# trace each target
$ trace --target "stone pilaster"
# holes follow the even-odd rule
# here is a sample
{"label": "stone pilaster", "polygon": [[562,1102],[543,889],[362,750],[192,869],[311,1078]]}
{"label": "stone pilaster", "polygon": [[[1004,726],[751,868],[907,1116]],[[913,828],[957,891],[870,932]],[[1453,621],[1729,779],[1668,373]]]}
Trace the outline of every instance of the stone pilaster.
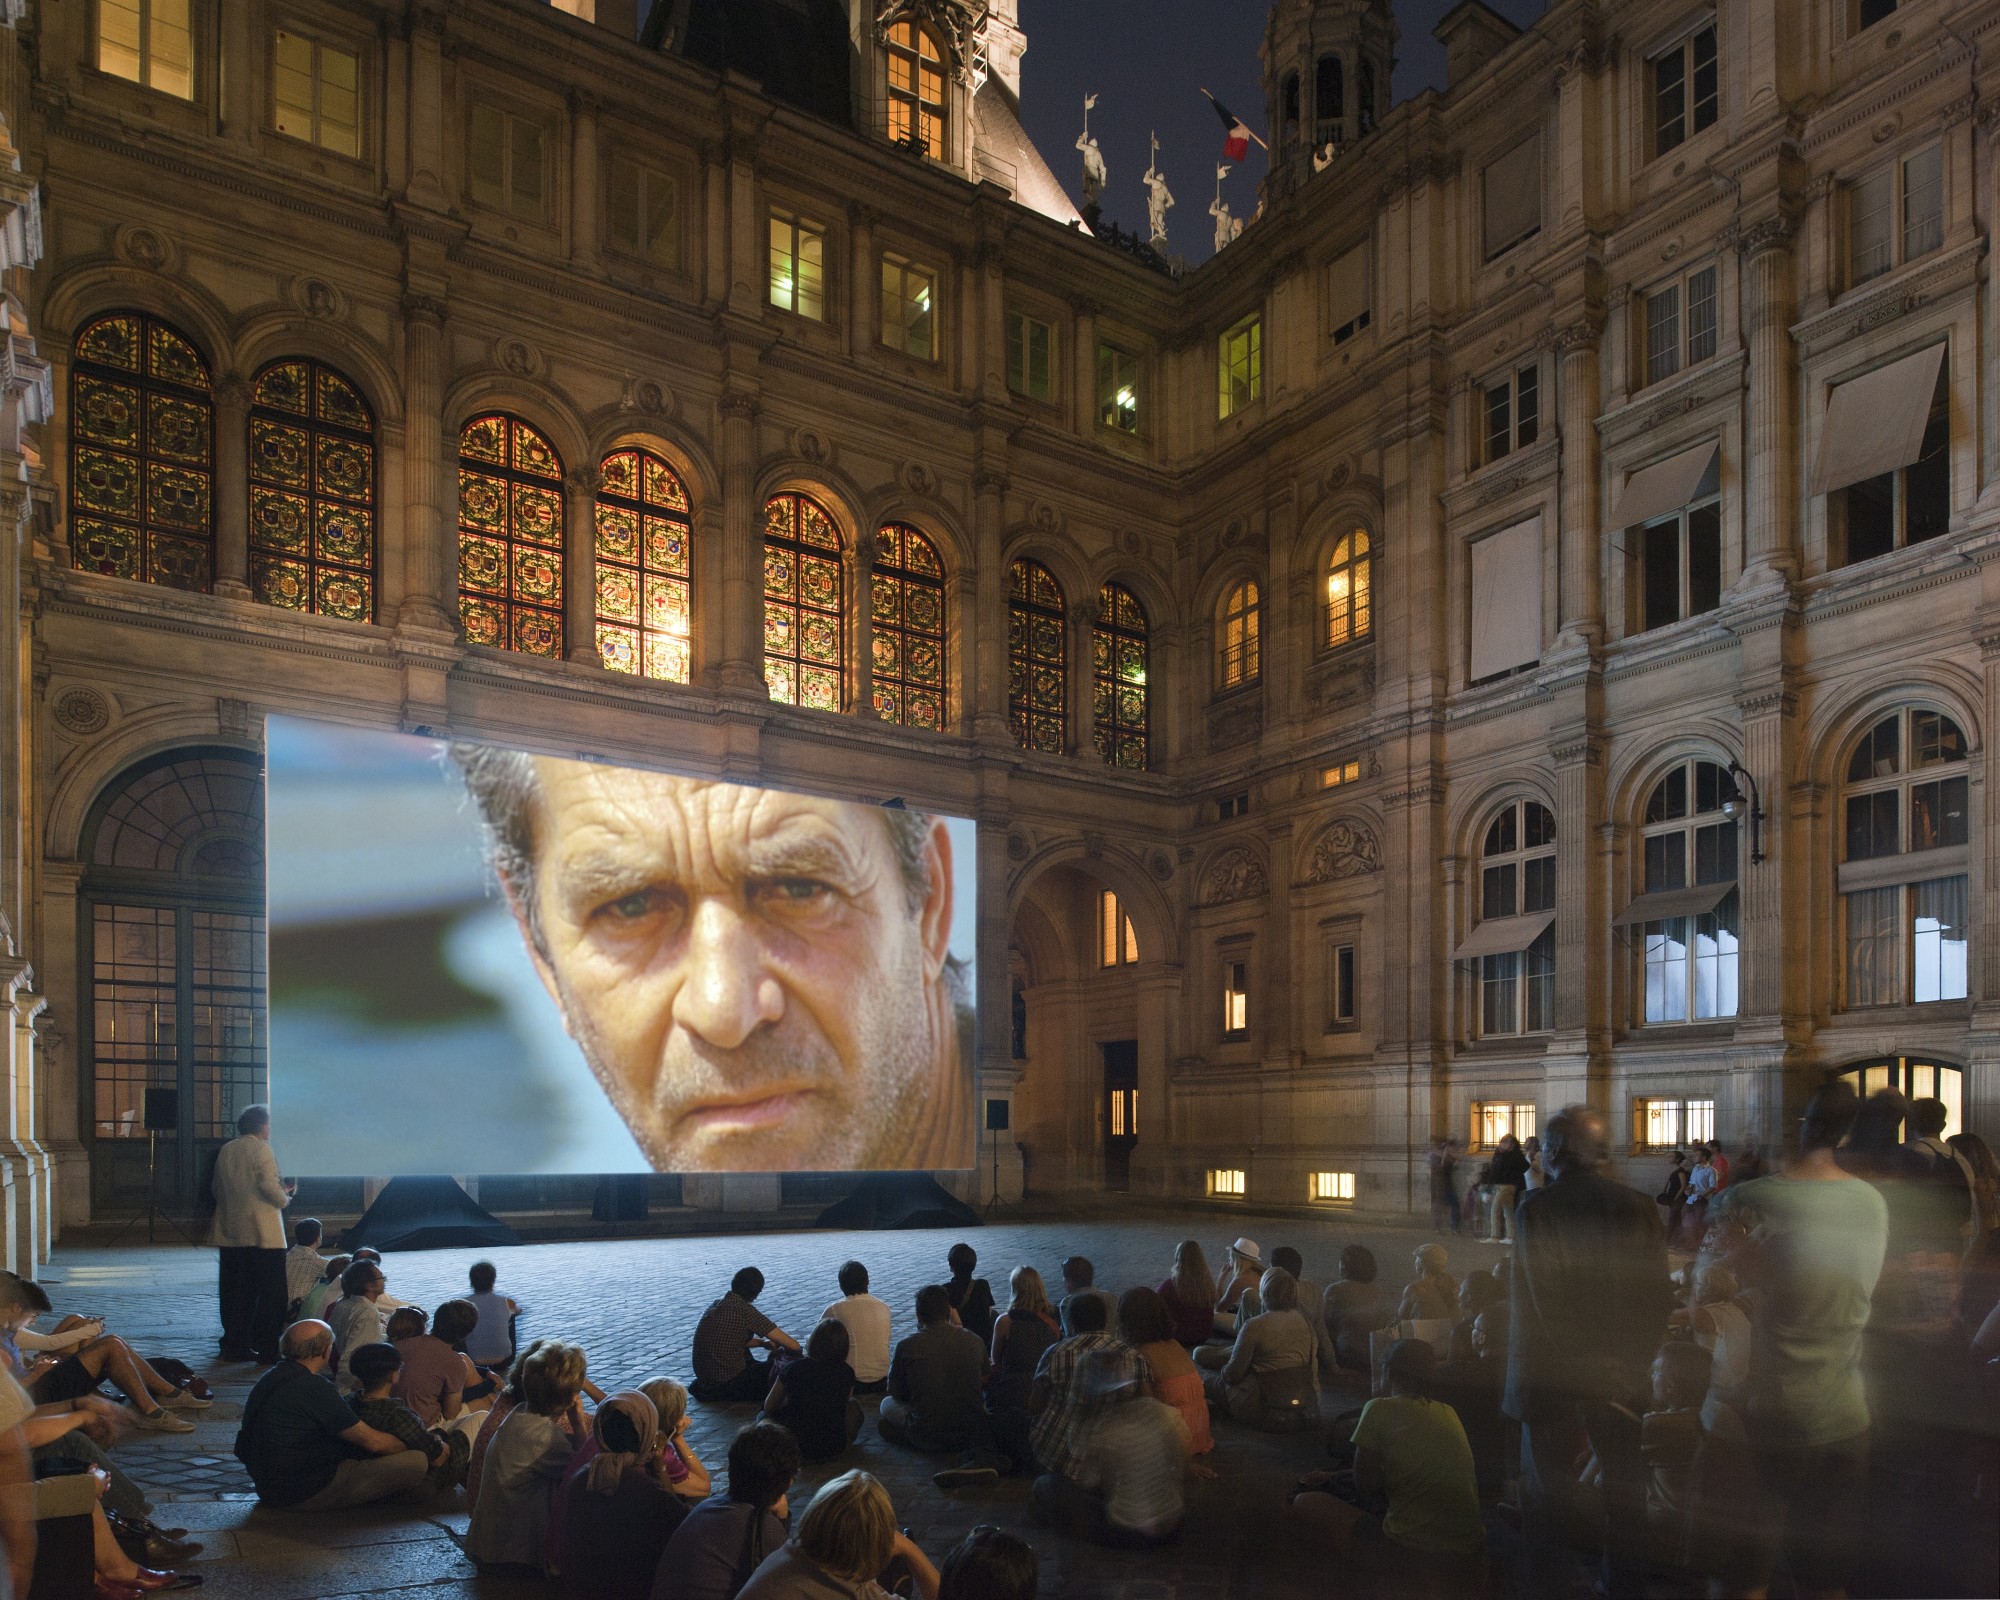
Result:
{"label": "stone pilaster", "polygon": [[973,475],[975,548],[973,610],[958,613],[972,647],[962,653],[973,665],[972,732],[983,742],[1002,745],[1012,741],[1008,721],[1008,604],[1007,577],[1003,557],[1008,480],[1003,472],[984,467]]}
{"label": "stone pilaster", "polygon": [[1790,329],[1796,311],[1791,221],[1773,216],[1744,230],[1740,242],[1745,265],[1745,318],[1749,348],[1748,392],[1745,407],[1747,477],[1745,588],[1790,580],[1798,570],[1797,353]]}
{"label": "stone pilaster", "polygon": [[1559,575],[1561,630],[1556,649],[1587,647],[1602,639],[1602,531],[1600,508],[1601,455],[1596,423],[1600,407],[1600,319],[1590,317],[1564,328],[1556,340],[1562,457]]}
{"label": "stone pilaster", "polygon": [[569,97],[572,157],[570,177],[570,251],[572,263],[584,271],[595,271],[602,242],[601,196],[605,190],[600,169],[598,105],[593,96],[574,90]]}
{"label": "stone pilaster", "polygon": [[215,384],[215,495],[213,506],[217,556],[212,589],[217,595],[234,599],[251,599],[248,577],[248,420],[252,390],[249,381],[233,375]]}
{"label": "stone pilaster", "polygon": [[602,476],[594,466],[571,471],[565,479],[566,545],[564,564],[565,599],[564,616],[566,656],[569,661],[591,666],[603,665],[596,638],[595,502]]}
{"label": "stone pilaster", "polygon": [[1592,685],[1578,688],[1585,719],[1557,731],[1553,752],[1556,784],[1557,848],[1555,950],[1555,1024],[1545,1071],[1550,1106],[1583,1100],[1609,1113],[1608,1000],[1610,897],[1604,842],[1598,825],[1605,816],[1605,745],[1590,716]]}
{"label": "stone pilaster", "polygon": [[445,303],[437,293],[415,292],[404,295],[404,487],[403,526],[404,592],[398,623],[434,631],[457,632],[455,580],[455,542],[451,534],[453,520],[444,513],[447,464],[442,419]]}
{"label": "stone pilaster", "polygon": [[766,695],[762,645],[762,566],[761,509],[756,502],[756,423],[758,408],[754,394],[738,391],[725,393],[718,406],[721,444],[723,571],[720,644],[715,686],[749,694]]}

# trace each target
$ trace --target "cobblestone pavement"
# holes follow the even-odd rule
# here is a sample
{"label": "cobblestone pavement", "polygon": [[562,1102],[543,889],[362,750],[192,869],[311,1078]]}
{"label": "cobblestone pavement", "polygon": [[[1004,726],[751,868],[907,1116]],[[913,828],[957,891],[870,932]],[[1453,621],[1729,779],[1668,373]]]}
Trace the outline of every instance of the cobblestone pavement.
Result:
{"label": "cobblestone pavement", "polygon": [[[219,1398],[192,1435],[136,1434],[116,1447],[116,1461],[160,1503],[158,1521],[189,1526],[207,1548],[197,1567],[218,1599],[305,1600],[404,1592],[500,1600],[553,1593],[553,1584],[476,1575],[455,1542],[467,1522],[462,1493],[429,1507],[308,1517],[259,1510],[232,1448],[241,1404],[257,1369],[215,1362],[214,1253],[179,1248],[60,1249],[43,1274],[58,1311],[100,1312],[143,1353],[179,1356],[207,1374]],[[875,1290],[895,1309],[897,1337],[912,1330],[915,1290],[944,1277],[944,1252],[958,1236],[938,1231],[849,1233],[811,1231],[528,1246],[490,1254],[500,1269],[500,1289],[523,1303],[522,1337],[563,1336],[585,1345],[593,1378],[608,1390],[663,1373],[685,1377],[694,1321],[740,1265],[759,1265],[770,1283],[759,1305],[800,1338],[838,1293],[834,1272],[850,1255],[869,1265]],[[1042,1554],[1043,1594],[1130,1600],[1218,1600],[1238,1596],[1338,1594],[1341,1584],[1310,1551],[1290,1550],[1281,1517],[1288,1485],[1325,1460],[1319,1433],[1273,1438],[1217,1422],[1216,1480],[1191,1484],[1188,1529],[1179,1544],[1156,1552],[1109,1552],[1031,1526],[1024,1479],[973,1492],[937,1490],[929,1476],[942,1463],[883,1445],[870,1424],[847,1458],[807,1472],[795,1505],[831,1473],[859,1465],[883,1478],[915,1540],[936,1557],[982,1521],[1021,1531]],[[1004,1305],[1008,1270],[1025,1262],[1057,1283],[1057,1261],[1074,1250],[1093,1257],[1101,1284],[1118,1289],[1163,1278],[1179,1238],[1197,1236],[1214,1259],[1237,1232],[1302,1250],[1310,1277],[1326,1281],[1342,1244],[1364,1241],[1377,1251],[1385,1280],[1402,1282],[1411,1250],[1430,1235],[1327,1218],[1299,1220],[1151,1210],[989,1226],[966,1233]],[[474,1251],[393,1254],[385,1261],[392,1295],[427,1308],[463,1292]],[[691,1435],[704,1460],[720,1471],[732,1436],[755,1408],[696,1405]],[[1451,1243],[1455,1267],[1490,1264],[1500,1252],[1468,1240]],[[1361,1395],[1327,1395],[1327,1416],[1361,1403]]]}

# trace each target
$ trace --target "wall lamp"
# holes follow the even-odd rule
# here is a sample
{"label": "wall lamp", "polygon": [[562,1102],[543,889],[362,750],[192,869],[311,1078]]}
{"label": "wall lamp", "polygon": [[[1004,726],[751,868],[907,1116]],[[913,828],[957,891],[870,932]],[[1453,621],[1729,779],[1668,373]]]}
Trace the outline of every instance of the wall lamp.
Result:
{"label": "wall lamp", "polygon": [[1766,859],[1761,844],[1761,825],[1764,819],[1758,790],[1754,780],[1744,767],[1732,758],[1727,767],[1728,782],[1722,796],[1722,810],[1725,817],[1734,818],[1747,808],[1750,846],[1749,859],[1752,864],[1760,864]]}

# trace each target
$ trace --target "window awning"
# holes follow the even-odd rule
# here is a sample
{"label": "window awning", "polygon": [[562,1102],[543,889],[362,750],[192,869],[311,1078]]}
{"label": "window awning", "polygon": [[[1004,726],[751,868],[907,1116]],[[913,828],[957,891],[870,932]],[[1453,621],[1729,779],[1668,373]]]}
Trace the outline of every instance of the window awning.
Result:
{"label": "window awning", "polygon": [[1330,326],[1337,330],[1370,310],[1370,247],[1366,242],[1349,250],[1334,262],[1329,276]]}
{"label": "window awning", "polygon": [[1610,527],[1614,530],[1648,522],[1678,510],[1692,501],[1716,458],[1720,443],[1711,440],[1634,472],[1627,479],[1612,512]]}
{"label": "window awning", "polygon": [[1838,889],[1843,894],[1969,874],[1971,863],[1969,846],[1956,846],[1903,853],[1858,861],[1840,863],[1838,870]]}
{"label": "window awning", "polygon": [[1713,911],[1737,886],[1737,880],[1731,879],[1716,883],[1647,893],[1636,897],[1613,921],[1613,926],[1623,928],[1650,922],[1702,915]]}
{"label": "window awning", "polygon": [[1471,545],[1471,602],[1469,680],[1475,682],[1539,660],[1542,650],[1543,557],[1541,520],[1539,514],[1480,539]]}
{"label": "window awning", "polygon": [[1941,342],[1841,384],[1832,391],[1809,491],[1815,497],[1908,466],[1918,458],[1946,347]]}
{"label": "window awning", "polygon": [[1555,918],[1555,911],[1548,911],[1485,920],[1478,924],[1454,953],[1455,961],[1524,951],[1551,926]]}

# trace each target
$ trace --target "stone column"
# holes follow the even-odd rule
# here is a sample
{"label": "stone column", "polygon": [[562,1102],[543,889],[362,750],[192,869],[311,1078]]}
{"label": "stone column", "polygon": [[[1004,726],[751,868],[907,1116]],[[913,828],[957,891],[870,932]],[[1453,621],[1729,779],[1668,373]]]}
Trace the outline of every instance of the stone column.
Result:
{"label": "stone column", "polygon": [[748,392],[725,393],[719,404],[721,449],[723,570],[720,645],[716,653],[715,686],[761,696],[767,695],[762,656],[762,568],[761,507],[756,504],[756,398]]}
{"label": "stone column", "polygon": [[564,614],[567,659],[578,664],[602,667],[602,659],[596,642],[595,501],[602,477],[595,466],[572,470],[565,479],[566,543],[564,566],[565,597]]}
{"label": "stone column", "polygon": [[1605,754],[1602,739],[1586,726],[1557,731],[1555,746],[1557,844],[1554,1003],[1554,1035],[1544,1072],[1551,1106],[1584,1099],[1606,1113],[1610,1112],[1605,1004],[1610,912],[1599,825],[1604,817]]}
{"label": "stone column", "polygon": [[225,5],[218,10],[219,54],[225,66],[220,76],[221,130],[229,141],[241,145],[252,142],[257,119],[252,90],[257,78],[248,68],[258,49],[251,24],[253,8],[242,5]]}
{"label": "stone column", "polygon": [[445,304],[439,296],[412,292],[404,297],[404,373],[405,449],[403,537],[404,595],[398,614],[399,624],[456,633],[455,565],[452,529],[455,518],[445,516],[446,453],[442,418]]}
{"label": "stone column", "polygon": [[1790,329],[1796,307],[1791,222],[1785,217],[1771,217],[1746,229],[1740,242],[1746,265],[1745,296],[1749,351],[1748,393],[1745,406],[1747,470],[1746,543],[1743,587],[1757,587],[1786,581],[1797,573],[1799,487],[1795,459],[1797,428],[1797,358]]}
{"label": "stone column", "polygon": [[444,91],[442,7],[415,6],[410,9],[411,20],[408,44],[407,198],[415,204],[442,211],[450,204],[443,178],[445,167],[444,109],[451,103]]}
{"label": "stone column", "polygon": [[974,474],[975,610],[962,614],[961,626],[971,646],[964,654],[972,670],[971,731],[983,742],[998,744],[1011,743],[1008,715],[1008,593],[1004,564],[1005,498],[1010,484],[1004,473],[983,467]]}
{"label": "stone column", "polygon": [[572,164],[570,176],[570,248],[572,263],[586,271],[595,269],[601,244],[600,198],[603,187],[599,168],[598,145],[598,109],[596,99],[580,91],[572,91],[569,99],[572,139]]}
{"label": "stone column", "polygon": [[[1149,961],[1140,966],[1137,979],[1138,1141],[1132,1152],[1131,1187],[1134,1192],[1164,1195],[1170,1192],[1172,1169],[1170,1064],[1178,1052],[1175,1022],[1181,1012],[1183,969],[1179,962]],[[1090,1076],[1090,1081],[1101,1086],[1101,1069]],[[1102,1144],[1095,1152],[1101,1164]]]}
{"label": "stone column", "polygon": [[880,276],[875,258],[874,227],[879,214],[872,206],[856,203],[849,206],[848,293],[849,297],[848,334],[850,355],[869,351],[878,339],[877,316]]}
{"label": "stone column", "polygon": [[846,629],[849,659],[843,675],[850,697],[847,710],[870,720],[879,720],[873,701],[872,602],[872,575],[880,555],[881,537],[876,529],[864,527],[857,534],[852,555],[846,562],[849,588],[846,610]]}
{"label": "stone column", "polygon": [[1101,761],[1094,739],[1095,728],[1094,631],[1098,613],[1097,597],[1093,594],[1084,599],[1073,599],[1069,607],[1069,672],[1070,722],[1073,732],[1071,752],[1090,761]]}
{"label": "stone column", "polygon": [[216,564],[213,586],[216,595],[239,600],[253,598],[247,581],[249,505],[247,439],[251,384],[239,376],[230,376],[215,384],[215,465],[213,514],[216,537]]}
{"label": "stone column", "polygon": [[1599,320],[1586,318],[1564,329],[1557,338],[1562,467],[1560,509],[1560,597],[1561,634],[1556,649],[1587,647],[1602,638],[1601,552],[1603,544],[1599,505],[1600,455],[1596,421],[1600,407]]}
{"label": "stone column", "polygon": [[1073,300],[1075,349],[1073,363],[1075,399],[1073,422],[1075,432],[1085,438],[1091,438],[1097,426],[1097,337],[1095,324],[1099,306],[1085,297]]}
{"label": "stone column", "polygon": [[1267,831],[1268,857],[1265,916],[1253,1000],[1258,1009],[1263,1061],[1267,1068],[1289,1068],[1300,1056],[1298,1011],[1294,998],[1302,975],[1296,970],[1292,942],[1291,900],[1293,833],[1291,820],[1273,823]]}

